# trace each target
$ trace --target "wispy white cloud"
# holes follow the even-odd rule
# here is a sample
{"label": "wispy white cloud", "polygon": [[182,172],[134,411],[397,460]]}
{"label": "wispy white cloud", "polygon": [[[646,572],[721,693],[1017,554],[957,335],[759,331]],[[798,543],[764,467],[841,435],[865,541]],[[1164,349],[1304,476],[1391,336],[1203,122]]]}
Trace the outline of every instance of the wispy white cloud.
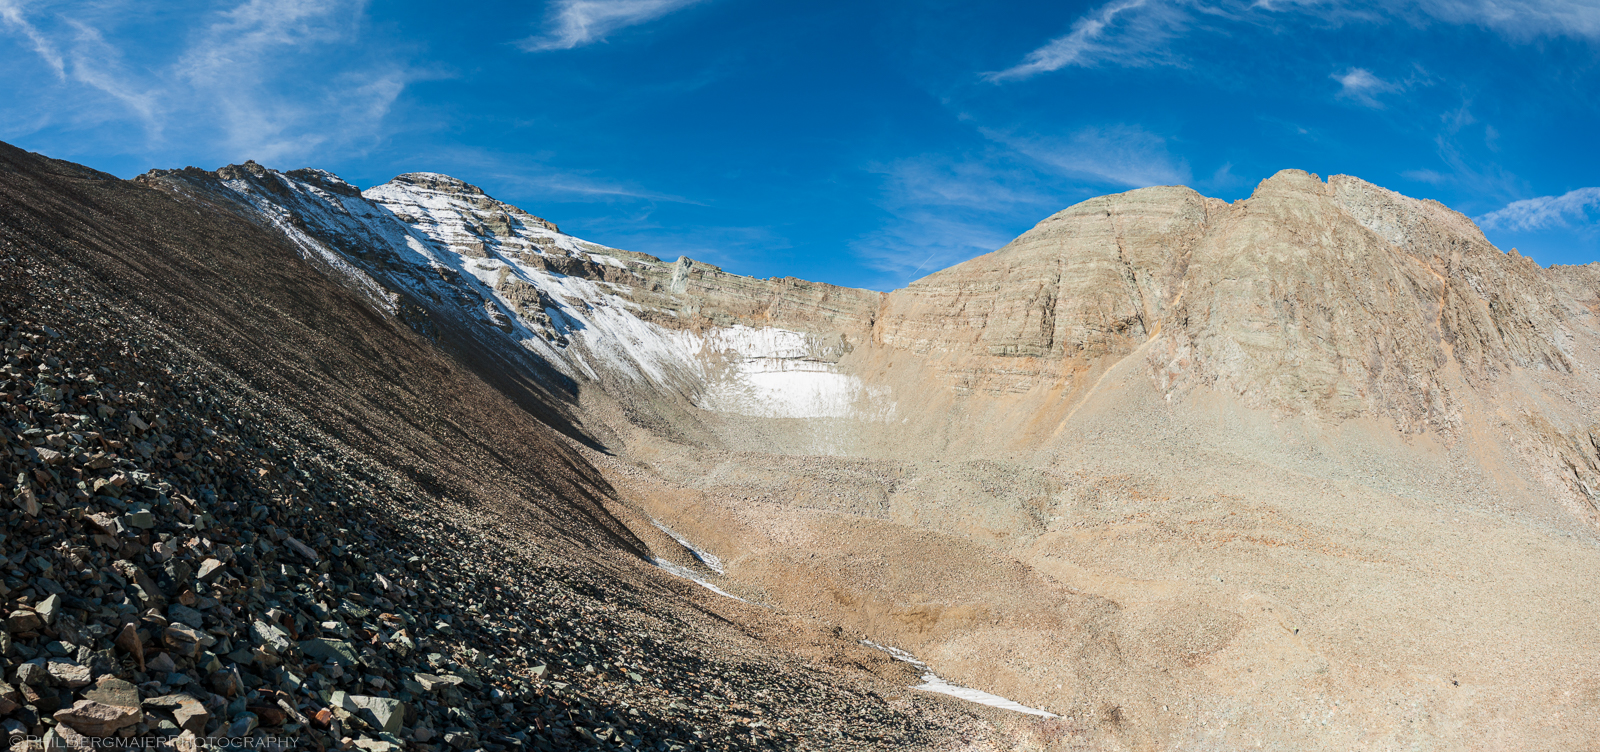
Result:
{"label": "wispy white cloud", "polygon": [[[11,29],[25,37],[33,51],[53,74],[54,81],[42,88],[85,86],[111,98],[117,106],[109,108],[114,113],[119,107],[138,120],[148,139],[156,137],[160,131],[157,97],[149,85],[136,82],[125,69],[120,51],[89,23],[67,14],[49,12],[47,5],[41,11],[38,23],[29,20],[21,4],[12,0],[0,0],[0,30]],[[103,122],[120,118],[122,113],[109,114],[102,108],[80,107],[76,108],[78,116],[88,121]],[[48,121],[54,113],[42,114],[41,121]]]}
{"label": "wispy white cloud", "polygon": [[38,2],[24,8],[18,0],[0,0],[0,40],[12,33],[24,38],[55,75],[53,81],[41,75],[7,84],[28,94],[17,108],[1,113],[4,120],[34,128],[52,125],[78,132],[116,128],[116,142],[129,152],[152,156],[172,152],[227,161],[307,159],[334,149],[360,149],[376,141],[395,102],[418,73],[370,42],[364,16],[365,0],[206,0],[211,9],[171,9],[162,43],[153,43],[135,20],[147,9],[135,0],[99,0],[94,3]]}
{"label": "wispy white cloud", "polygon": [[1001,247],[1021,230],[1064,205],[1058,178],[1041,170],[1027,158],[1006,147],[994,145],[979,153],[956,156],[937,154],[921,155],[870,168],[884,179],[878,204],[885,214],[881,225],[850,242],[851,250],[865,266],[883,273],[875,288],[890,289],[931,272]]}
{"label": "wispy white cloud", "polygon": [[885,177],[885,189],[888,200],[896,206],[927,207],[970,207],[996,210],[1021,205],[1037,205],[1047,203],[1054,197],[1040,185],[1039,179],[1021,166],[1009,165],[991,155],[989,159],[952,159],[941,156],[924,155],[903,160],[872,170]]}
{"label": "wispy white cloud", "polygon": [[1600,4],[1593,0],[1404,0],[1380,5],[1358,0],[1114,0],[1091,10],[1073,22],[1069,31],[1027,54],[1018,65],[982,76],[993,83],[1018,80],[1074,66],[1086,67],[1108,64],[1136,67],[1158,64],[1183,64],[1183,58],[1171,50],[1171,42],[1198,29],[1221,28],[1209,21],[1235,21],[1265,25],[1286,17],[1310,18],[1326,25],[1396,21],[1423,24],[1474,25],[1492,30],[1520,43],[1544,36],[1600,40]]}
{"label": "wispy white cloud", "polygon": [[429,155],[430,170],[475,175],[475,180],[495,187],[508,195],[496,195],[503,200],[515,200],[604,202],[608,201],[638,203],[646,206],[665,203],[698,206],[707,206],[703,202],[684,196],[649,188],[630,181],[597,177],[594,172],[557,164],[553,153],[527,155],[487,148],[462,145],[439,147]]}
{"label": "wispy white cloud", "polygon": [[[407,83],[407,72],[390,63],[347,69],[308,90],[281,88],[275,79],[280,71],[299,69],[300,57],[358,37],[364,4],[359,0],[250,0],[216,15],[198,34],[174,67],[174,77],[188,89],[190,95],[221,114],[221,127],[227,150],[236,156],[273,161],[304,156],[336,140],[348,141],[348,134],[366,134],[385,117]],[[338,127],[327,127],[330,114],[339,117]]]}
{"label": "wispy white cloud", "polygon": [[1045,168],[1066,176],[1111,185],[1130,188],[1187,183],[1192,179],[1187,163],[1180,159],[1174,159],[1167,149],[1165,139],[1138,126],[1117,125],[1083,128],[1065,139],[1031,136],[1018,136],[991,130],[981,131],[990,139],[1007,146]]}
{"label": "wispy white cloud", "polygon": [[1029,53],[1022,62],[1008,69],[983,75],[992,82],[1022,79],[1071,66],[1092,66],[1107,62],[1123,65],[1138,66],[1172,61],[1164,50],[1166,42],[1185,31],[1191,18],[1181,4],[1157,0],[1115,0],[1078,19],[1068,33]]}
{"label": "wispy white cloud", "polygon": [[683,256],[735,270],[746,269],[770,261],[772,254],[794,247],[793,243],[778,228],[763,226],[678,225],[665,226],[647,217],[642,220],[608,217],[606,221],[587,225],[578,231],[599,233],[594,236],[615,247],[646,253],[668,260]]}
{"label": "wispy white cloud", "polygon": [[555,0],[549,7],[546,30],[542,34],[523,40],[522,47],[529,51],[565,50],[604,40],[607,35],[616,30],[648,22],[704,0]]}
{"label": "wispy white cloud", "polygon": [[1382,94],[1401,91],[1402,85],[1379,78],[1365,68],[1351,68],[1341,73],[1330,74],[1330,77],[1339,83],[1341,88],[1337,96],[1353,101],[1370,108],[1380,109],[1385,106],[1376,98]]}
{"label": "wispy white cloud", "polygon": [[1403,178],[1433,185],[1443,185],[1451,181],[1448,176],[1431,169],[1414,169],[1401,172]]}
{"label": "wispy white cloud", "polygon": [[633,200],[701,206],[707,205],[702,202],[681,196],[659,192],[615,182],[597,179],[587,176],[549,171],[544,168],[531,175],[515,174],[502,174],[498,176],[503,184],[519,186],[523,190],[566,200],[576,198],[588,200]]}
{"label": "wispy white cloud", "polygon": [[69,19],[66,24],[74,30],[70,56],[72,79],[85,84],[113,98],[129,109],[145,126],[150,137],[158,136],[162,127],[158,102],[160,96],[147,85],[140,84],[126,70],[119,50],[107,41],[98,30],[82,22]]}
{"label": "wispy white cloud", "polygon": [[1463,150],[1461,142],[1471,131],[1466,130],[1479,122],[1472,112],[1469,102],[1463,102],[1460,106],[1441,113],[1439,119],[1443,129],[1434,139],[1438,157],[1447,170],[1441,171],[1429,168],[1407,170],[1401,173],[1403,177],[1437,186],[1453,186],[1484,201],[1506,200],[1517,195],[1526,195],[1530,192],[1527,184],[1505,168],[1492,162],[1485,163],[1469,158]]}
{"label": "wispy white cloud", "polygon": [[[961,156],[923,155],[873,169],[884,177],[879,205],[884,212],[882,225],[851,242],[851,249],[866,266],[885,273],[880,287],[895,287],[926,274],[997,249],[1041,219],[1077,201],[1104,192],[1105,187],[1128,188],[1192,182],[1187,163],[1170,156],[1165,139],[1138,126],[1116,125],[1083,129],[1060,138],[979,129],[991,143],[983,152]],[[1214,176],[1218,181],[1234,179],[1226,166]]]}
{"label": "wispy white cloud", "polygon": [[34,72],[10,83],[11,89],[28,93],[0,119],[14,137],[50,126],[81,134],[114,129],[116,142],[129,152],[161,160],[171,153],[231,162],[309,158],[332,149],[358,149],[377,140],[390,109],[416,75],[393,54],[375,53],[365,40],[365,0],[208,0],[209,7],[167,11],[176,24],[166,24],[161,43],[152,43],[138,21],[147,10],[135,0],[102,0],[92,3],[36,2],[24,7],[19,0],[0,0],[0,39],[12,34],[25,39],[54,75],[54,81]]}
{"label": "wispy white cloud", "polygon": [[1442,22],[1478,26],[1495,30],[1519,41],[1525,41],[1538,37],[1600,38],[1600,4],[1592,0],[1418,0],[1415,4],[1418,10]]}
{"label": "wispy white cloud", "polygon": [[1234,165],[1230,162],[1226,162],[1213,172],[1210,177],[1199,182],[1199,186],[1213,191],[1230,189],[1245,184],[1247,180],[1233,172]]}
{"label": "wispy white cloud", "polygon": [[852,251],[870,268],[887,273],[883,287],[897,287],[907,282],[1004,246],[1016,233],[995,222],[972,218],[955,217],[932,211],[913,211],[897,215],[882,227],[851,242]]}
{"label": "wispy white cloud", "polygon": [[4,26],[15,30],[28,39],[35,52],[53,69],[57,77],[62,79],[66,77],[64,60],[60,52],[50,40],[25,18],[22,5],[15,0],[0,0],[0,22],[4,22]]}
{"label": "wispy white cloud", "polygon": [[1539,230],[1557,227],[1570,227],[1572,221],[1589,222],[1589,210],[1600,209],[1600,187],[1587,187],[1573,190],[1559,196],[1545,196],[1515,201],[1498,210],[1477,217],[1475,221],[1483,228],[1517,231]]}

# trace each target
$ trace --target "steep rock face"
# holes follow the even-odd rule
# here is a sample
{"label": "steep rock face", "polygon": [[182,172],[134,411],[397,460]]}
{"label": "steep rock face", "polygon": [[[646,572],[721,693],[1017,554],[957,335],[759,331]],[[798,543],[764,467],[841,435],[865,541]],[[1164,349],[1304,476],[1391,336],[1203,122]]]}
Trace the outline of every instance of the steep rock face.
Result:
{"label": "steep rock face", "polygon": [[[485,195],[479,188],[447,176],[413,172],[366,191],[361,195],[440,247],[472,261],[466,263],[493,268],[498,279],[519,281],[539,288],[541,280],[528,274],[539,272],[609,284],[602,292],[634,304],[629,308],[639,318],[669,329],[779,325],[790,330],[821,333],[860,333],[870,326],[880,294],[787,278],[764,280],[726,273],[718,267],[682,258],[670,264],[650,255],[611,248],[564,235],[553,224]],[[571,298],[556,302],[556,307],[582,308],[589,298]]]}
{"label": "steep rock face", "polygon": [[1177,291],[1190,245],[1205,227],[1210,201],[1187,188],[1153,188],[1088,200],[1054,215],[998,251],[923,278],[891,296],[878,331],[883,343],[921,353],[951,352],[1009,357],[1069,358],[1124,353],[1147,338]]}
{"label": "steep rock face", "polygon": [[[1328,180],[1290,169],[1264,181],[1250,198],[1230,205],[1183,188],[1159,187],[1092,199],[1060,212],[994,253],[931,275],[889,295],[788,279],[752,279],[682,257],[673,263],[576,239],[549,223],[449,176],[413,172],[363,192],[328,173],[310,169],[279,173],[248,162],[216,171],[156,171],[143,179],[225,203],[289,236],[311,260],[365,296],[376,309],[439,341],[469,347],[568,391],[609,394],[631,421],[680,440],[805,453],[938,455],[950,451],[1047,451],[1115,369],[1139,371],[1172,404],[1192,394],[1223,394],[1246,406],[1334,425],[1352,419],[1382,419],[1407,434],[1435,433],[1451,442],[1498,421],[1487,406],[1508,399],[1518,405],[1520,437],[1492,450],[1593,508],[1600,483],[1600,452],[1582,415],[1595,396],[1596,274],[1591,268],[1547,269],[1494,248],[1468,219],[1434,202],[1414,200],[1343,175]],[[828,419],[775,431],[752,423],[734,431],[711,417]],[[782,438],[798,430],[809,437],[792,445]]]}
{"label": "steep rock face", "polygon": [[1448,409],[1439,371],[1446,366],[1437,311],[1446,285],[1430,268],[1363,226],[1342,209],[1319,179],[1298,171],[1284,172],[1263,183],[1253,196],[1220,218],[1194,252],[1182,305],[1176,306],[1164,346],[1152,356],[1166,359],[1161,375],[1168,389],[1204,384],[1243,396],[1248,402],[1342,419],[1373,411],[1415,422],[1441,424]]}
{"label": "steep rock face", "polygon": [[1565,337],[1555,289],[1532,262],[1497,251],[1467,219],[1437,204],[1406,198],[1344,175],[1324,183],[1303,172],[1283,172],[1269,180],[1210,231],[1193,256],[1184,304],[1176,309],[1164,350],[1163,379],[1170,389],[1203,383],[1242,395],[1251,402],[1340,420],[1366,414],[1390,418],[1406,430],[1451,429],[1459,420],[1458,392],[1487,382],[1513,368],[1565,372],[1572,367],[1560,344]]}
{"label": "steep rock face", "polygon": [[[879,343],[937,360],[964,361],[949,364],[962,388],[983,391],[1025,391],[1104,356],[1119,356],[1130,352],[1156,331],[1177,294],[1192,244],[1203,234],[1209,214],[1222,204],[1186,188],[1152,188],[1089,200],[1057,213],[998,251],[926,277],[889,296],[875,332]],[[1006,375],[990,380],[987,370]]]}
{"label": "steep rock face", "polygon": [[957,392],[1022,392],[1070,379],[1097,361],[1121,358],[1143,346],[1156,384],[1165,392],[1205,387],[1232,393],[1250,404],[1338,421],[1359,416],[1390,418],[1406,431],[1452,430],[1459,420],[1456,392],[1483,388],[1515,368],[1562,374],[1572,370],[1570,320],[1591,313],[1572,298],[1573,274],[1564,282],[1521,257],[1496,250],[1466,218],[1434,202],[1413,200],[1343,175],[1324,181],[1291,169],[1263,182],[1251,198],[1229,205],[1182,188],[1150,188],[1086,201],[1052,216],[999,251],[934,274],[890,295],[874,330],[878,342],[946,365]]}

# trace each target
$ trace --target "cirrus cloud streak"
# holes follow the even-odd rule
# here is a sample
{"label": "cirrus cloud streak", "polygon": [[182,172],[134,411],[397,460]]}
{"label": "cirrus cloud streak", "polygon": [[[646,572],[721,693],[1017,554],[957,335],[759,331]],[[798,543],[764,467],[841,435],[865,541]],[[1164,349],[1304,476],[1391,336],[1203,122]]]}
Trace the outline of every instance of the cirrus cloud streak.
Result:
{"label": "cirrus cloud streak", "polygon": [[1477,217],[1475,221],[1484,228],[1517,231],[1529,231],[1571,226],[1571,221],[1586,222],[1591,209],[1600,209],[1600,187],[1586,187],[1573,190],[1559,196],[1545,196],[1515,201],[1500,209]]}
{"label": "cirrus cloud streak", "polygon": [[981,76],[992,83],[1021,80],[1067,67],[1185,65],[1183,58],[1169,49],[1169,42],[1204,27],[1223,28],[1206,22],[1235,22],[1269,26],[1290,18],[1308,19],[1324,25],[1395,22],[1476,26],[1489,29],[1519,43],[1544,36],[1600,40],[1600,4],[1590,0],[1412,0],[1379,6],[1346,0],[1272,0],[1204,2],[1197,0],[1113,0],[1079,17],[1066,33],[1029,52],[1017,65]]}
{"label": "cirrus cloud streak", "polygon": [[686,7],[699,3],[704,0],[556,0],[549,9],[547,27],[544,33],[524,40],[520,45],[527,51],[567,50],[604,40],[607,35],[620,29],[649,22]]}

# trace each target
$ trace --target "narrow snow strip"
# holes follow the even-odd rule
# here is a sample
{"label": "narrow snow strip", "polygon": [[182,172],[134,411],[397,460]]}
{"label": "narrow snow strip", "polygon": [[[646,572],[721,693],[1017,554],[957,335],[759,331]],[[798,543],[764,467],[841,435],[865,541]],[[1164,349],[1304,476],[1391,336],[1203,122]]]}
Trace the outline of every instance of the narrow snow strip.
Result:
{"label": "narrow snow strip", "polygon": [[928,665],[906,651],[896,648],[885,646],[863,639],[860,643],[885,652],[895,659],[911,664],[923,671],[922,684],[911,687],[914,689],[947,695],[978,704],[1049,718],[1058,718],[1058,715],[1040,709],[1029,707],[1003,697],[979,690],[963,687],[949,683],[933,673]]}
{"label": "narrow snow strip", "polygon": [[690,551],[696,558],[718,574],[725,574],[724,568],[719,558],[712,554],[696,547],[684,537],[656,520],[652,519],[652,524],[671,537],[686,549]]}
{"label": "narrow snow strip", "polygon": [[862,640],[860,643],[887,653],[897,660],[908,663],[921,669],[927,672],[931,671],[930,667],[925,663],[916,658],[913,654],[897,648],[886,646],[867,640]]}
{"label": "narrow snow strip", "polygon": [[653,562],[659,567],[671,574],[694,582],[720,595],[745,603],[751,603],[723,590],[699,576],[691,570],[674,563],[656,557]]}
{"label": "narrow snow strip", "polygon": [[979,690],[957,686],[949,683],[933,674],[924,674],[924,684],[913,687],[913,689],[948,695],[974,703],[1048,718],[1060,717],[1050,712],[1022,705],[1012,700]]}

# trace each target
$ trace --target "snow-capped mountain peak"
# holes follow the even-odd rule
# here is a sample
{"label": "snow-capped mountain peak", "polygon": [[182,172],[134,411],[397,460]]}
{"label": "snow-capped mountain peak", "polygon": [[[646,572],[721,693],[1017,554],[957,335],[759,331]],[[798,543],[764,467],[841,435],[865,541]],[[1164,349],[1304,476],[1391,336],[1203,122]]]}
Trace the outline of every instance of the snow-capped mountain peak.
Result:
{"label": "snow-capped mountain peak", "polygon": [[856,378],[839,373],[834,364],[864,337],[881,294],[785,279],[758,280],[685,258],[669,263],[650,255],[611,248],[562,233],[556,224],[494,198],[470,183],[438,173],[407,173],[363,192],[324,170],[273,171],[252,162],[211,173],[198,170],[151,171],[145,181],[211,193],[289,235],[312,261],[367,289],[378,310],[403,317],[417,331],[437,338],[444,331],[462,332],[509,357],[551,366],[569,378],[618,391],[631,382],[713,411],[782,417],[824,417],[886,410],[887,396],[868,393]]}

